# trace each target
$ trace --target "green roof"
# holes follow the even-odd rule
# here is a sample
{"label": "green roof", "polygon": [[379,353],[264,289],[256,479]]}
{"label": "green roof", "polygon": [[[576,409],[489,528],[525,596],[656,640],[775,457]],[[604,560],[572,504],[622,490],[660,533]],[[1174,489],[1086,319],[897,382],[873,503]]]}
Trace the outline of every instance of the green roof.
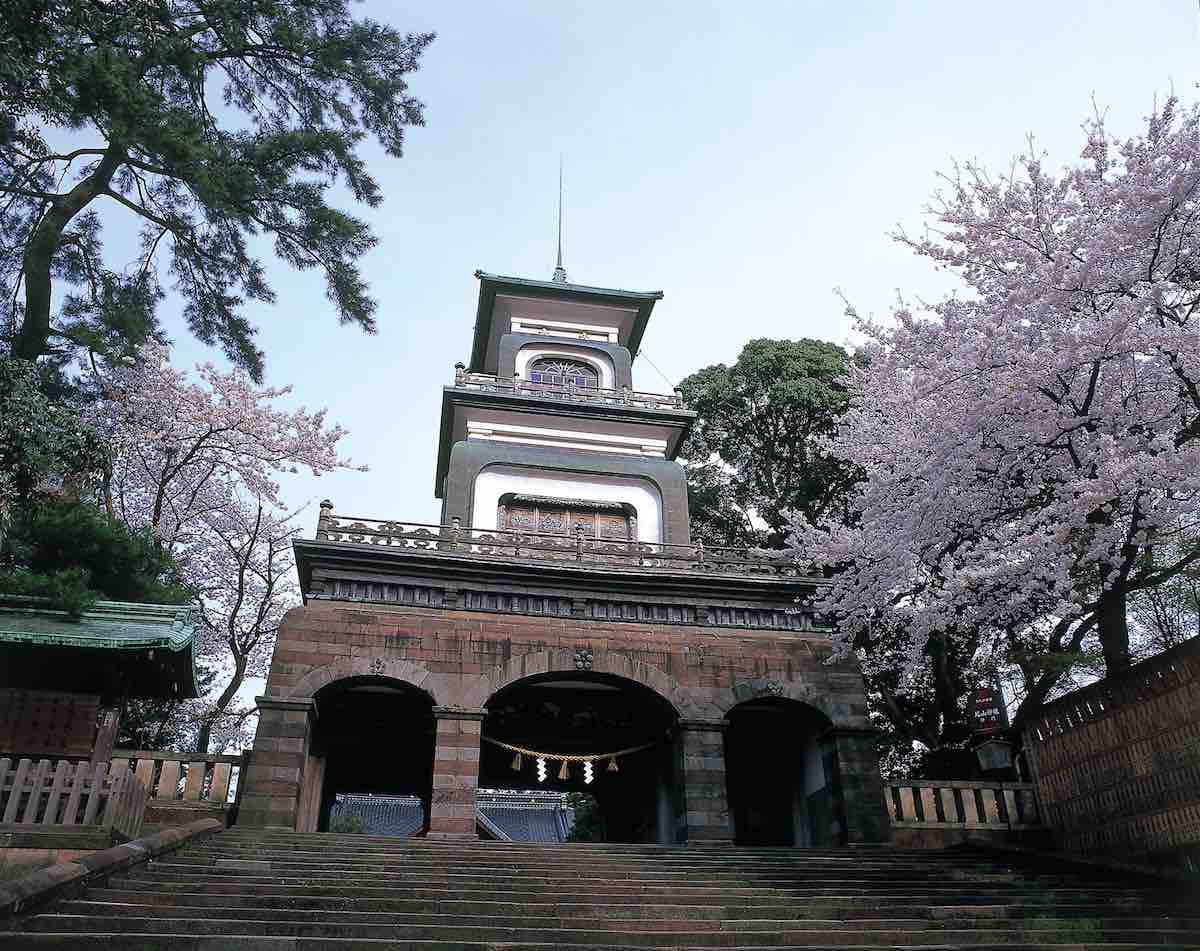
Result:
{"label": "green roof", "polygon": [[116,601],[98,601],[74,620],[63,611],[50,608],[44,599],[0,596],[0,668],[8,668],[8,676],[0,675],[1,686],[90,690],[98,685],[134,696],[196,696],[194,661],[195,605],[146,604]]}

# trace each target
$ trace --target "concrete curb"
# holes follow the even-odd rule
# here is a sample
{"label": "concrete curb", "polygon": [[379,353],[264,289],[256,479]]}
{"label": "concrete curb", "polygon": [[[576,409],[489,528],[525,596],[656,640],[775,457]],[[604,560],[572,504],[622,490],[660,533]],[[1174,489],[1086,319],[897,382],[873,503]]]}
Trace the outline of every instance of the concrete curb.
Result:
{"label": "concrete curb", "polygon": [[0,920],[9,919],[47,901],[77,894],[93,881],[144,863],[159,856],[173,851],[192,840],[224,829],[224,823],[215,819],[201,819],[184,826],[172,828],[82,857],[72,862],[62,862],[7,883],[0,884]]}

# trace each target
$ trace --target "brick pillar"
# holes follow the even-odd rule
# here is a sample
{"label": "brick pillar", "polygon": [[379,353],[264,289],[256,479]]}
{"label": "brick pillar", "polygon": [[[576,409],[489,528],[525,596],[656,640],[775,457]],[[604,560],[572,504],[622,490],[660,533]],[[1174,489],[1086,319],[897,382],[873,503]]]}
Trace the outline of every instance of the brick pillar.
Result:
{"label": "brick pillar", "polygon": [[686,841],[689,845],[732,844],[733,834],[727,795],[724,743],[724,725],[722,721],[681,720],[679,724],[682,753],[682,771],[685,817]]}
{"label": "brick pillar", "polygon": [[476,838],[476,791],[478,782],[481,726],[486,711],[472,711],[443,707],[434,707],[436,722],[432,792],[428,836],[442,838]]}
{"label": "brick pillar", "polygon": [[884,804],[878,754],[875,744],[876,731],[872,729],[852,729],[835,727],[823,734],[820,739],[827,780],[831,787],[835,820],[839,823],[842,842],[853,843],[886,842],[890,836],[890,828]]}
{"label": "brick pillar", "polygon": [[308,751],[313,703],[310,699],[296,700],[258,696],[259,719],[249,763],[239,781],[237,825],[296,829],[305,762]]}

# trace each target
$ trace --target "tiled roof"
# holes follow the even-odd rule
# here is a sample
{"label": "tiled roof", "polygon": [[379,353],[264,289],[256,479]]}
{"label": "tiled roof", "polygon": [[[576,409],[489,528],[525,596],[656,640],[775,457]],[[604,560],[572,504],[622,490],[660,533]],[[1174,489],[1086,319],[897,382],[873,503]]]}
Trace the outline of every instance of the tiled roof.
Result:
{"label": "tiled roof", "polygon": [[500,830],[508,840],[538,842],[565,842],[572,826],[570,811],[564,807],[542,804],[524,805],[504,802],[492,804],[482,803],[478,806],[478,812],[488,819],[491,825]]}
{"label": "tiled roof", "polygon": [[422,802],[415,796],[382,796],[362,794],[342,794],[337,796],[331,808],[330,816],[331,820],[359,815],[365,822],[364,833],[374,835],[408,837],[420,831],[424,822],[424,810]]}
{"label": "tiled roof", "polygon": [[152,604],[115,601],[98,601],[74,621],[64,611],[49,609],[41,598],[0,597],[0,641],[40,644],[50,646],[89,647],[120,650],[152,648],[179,651],[190,649],[194,632],[193,606]]}
{"label": "tiled roof", "polygon": [[[565,806],[565,798],[559,794],[517,793],[481,790],[478,795],[477,815],[480,825],[494,837],[513,841],[565,842],[573,825],[573,811]],[[414,796],[396,796],[361,794],[338,794],[331,808],[330,820],[357,815],[364,820],[364,834],[407,837],[417,834],[424,825],[424,808],[420,799]]]}
{"label": "tiled roof", "polygon": [[[150,604],[116,601],[98,601],[74,620],[66,612],[50,608],[46,599],[4,596],[0,597],[0,665],[10,676],[0,676],[1,685],[59,689],[55,681],[63,681],[60,689],[102,692],[119,683],[129,696],[184,698],[197,696],[194,660],[195,606]],[[104,680],[105,684],[82,683],[90,680]]]}

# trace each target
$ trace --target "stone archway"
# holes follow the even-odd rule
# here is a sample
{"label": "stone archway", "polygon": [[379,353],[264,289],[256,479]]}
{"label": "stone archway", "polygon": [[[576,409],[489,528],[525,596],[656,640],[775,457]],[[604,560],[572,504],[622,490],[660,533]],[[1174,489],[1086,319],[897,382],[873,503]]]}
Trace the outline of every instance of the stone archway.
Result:
{"label": "stone archway", "polygon": [[832,727],[831,719],[814,705],[785,697],[782,691],[767,691],[745,699],[727,711],[724,746],[730,814],[735,843],[751,846],[795,846],[832,845],[844,837],[836,794],[839,779],[835,757],[831,758],[824,739]]}
{"label": "stone archway", "polygon": [[567,793],[582,797],[576,806],[589,816],[587,841],[671,844],[677,841],[682,801],[678,746],[680,712],[667,694],[678,694],[678,684],[649,666],[621,663],[619,655],[583,650],[551,652],[499,667],[499,688],[488,697],[481,729],[478,772],[480,786],[524,793]]}
{"label": "stone archway", "polygon": [[310,671],[290,690],[288,699],[300,700],[312,698],[322,689],[337,681],[365,677],[396,681],[419,690],[429,695],[435,705],[443,701],[438,689],[440,682],[427,668],[411,661],[390,659],[379,657],[341,657],[333,662]]}
{"label": "stone archway", "polygon": [[[739,681],[714,699],[722,715],[726,715],[737,706],[754,700],[785,700],[797,702],[813,709],[824,715],[832,724],[860,726],[857,718],[851,725],[838,722],[847,719],[826,695],[818,691],[811,683],[801,680],[778,680],[767,678],[753,678]],[[862,722],[865,726],[865,714]]]}
{"label": "stone archway", "polygon": [[[414,683],[402,661],[392,669],[402,676],[389,676],[383,663],[368,664],[364,673],[353,672],[362,665],[342,665],[351,671],[345,676],[331,677],[337,664],[316,670],[306,679],[313,690],[304,746],[305,763],[300,782],[296,828],[300,831],[334,831],[330,823],[333,811],[354,812],[347,804],[370,796],[404,806],[413,816],[404,815],[403,829],[365,828],[373,834],[409,834],[427,827],[430,811],[435,734],[434,696]],[[415,829],[408,820],[415,817]]]}
{"label": "stone archway", "polygon": [[636,660],[622,652],[582,647],[573,649],[560,648],[519,655],[494,668],[488,679],[488,696],[494,695],[510,685],[527,678],[549,673],[591,672],[610,675],[634,682],[651,690],[671,705],[680,718],[698,717],[706,715],[720,716],[720,711],[696,703],[691,694],[672,677],[656,667]]}

